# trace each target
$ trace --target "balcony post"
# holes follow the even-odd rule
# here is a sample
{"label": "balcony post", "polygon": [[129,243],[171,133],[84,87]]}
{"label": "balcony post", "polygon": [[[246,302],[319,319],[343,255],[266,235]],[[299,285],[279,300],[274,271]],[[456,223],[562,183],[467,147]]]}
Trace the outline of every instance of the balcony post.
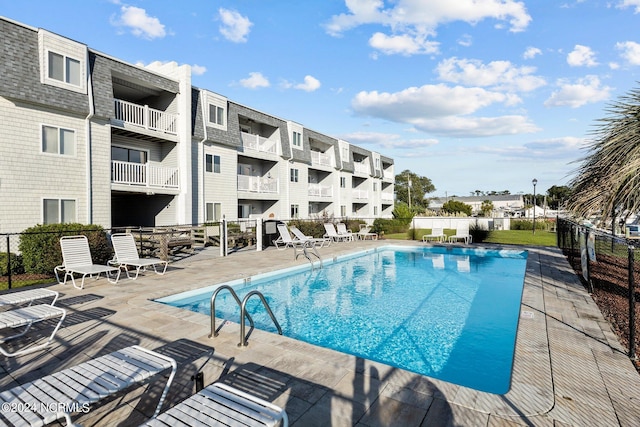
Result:
{"label": "balcony post", "polygon": [[145,129],[149,129],[149,109],[148,105],[144,105],[143,116],[143,126]]}

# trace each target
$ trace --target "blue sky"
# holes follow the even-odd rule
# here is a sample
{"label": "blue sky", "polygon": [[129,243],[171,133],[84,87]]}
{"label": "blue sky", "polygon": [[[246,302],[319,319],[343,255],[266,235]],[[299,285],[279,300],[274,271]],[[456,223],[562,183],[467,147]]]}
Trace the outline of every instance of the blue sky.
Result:
{"label": "blue sky", "polygon": [[583,148],[608,106],[637,85],[640,59],[640,0],[574,1],[448,0],[261,0],[211,1],[121,0],[29,1],[0,0],[0,15],[36,27],[41,27],[86,44],[91,48],[136,65],[171,61],[192,66],[194,85],[225,95],[231,100],[395,158],[396,174],[406,169],[431,179],[438,190],[429,196],[468,195],[474,190],[532,193],[532,178],[538,179],[537,193],[544,192],[553,185],[565,185],[586,153]]}

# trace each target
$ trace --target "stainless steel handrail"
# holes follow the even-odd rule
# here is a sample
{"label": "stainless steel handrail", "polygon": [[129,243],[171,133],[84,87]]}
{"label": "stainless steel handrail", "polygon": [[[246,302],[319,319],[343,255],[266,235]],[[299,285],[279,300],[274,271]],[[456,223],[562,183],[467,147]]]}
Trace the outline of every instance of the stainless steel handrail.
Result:
{"label": "stainless steel handrail", "polygon": [[239,307],[241,307],[241,312],[242,324],[244,324],[244,315],[248,316],[252,329],[254,325],[253,320],[249,314],[245,312],[243,308],[243,304],[240,300],[234,289],[227,285],[222,285],[216,289],[212,295],[210,304],[211,308],[211,332],[208,337],[217,337],[218,333],[215,327],[215,300],[219,292],[225,289],[229,290],[231,294],[236,301]]}
{"label": "stainless steel handrail", "polygon": [[[247,345],[247,340],[245,334],[245,320],[244,320],[246,312],[246,304],[250,297],[257,294],[260,298],[267,312],[271,318],[275,325],[280,335],[284,335],[278,322],[275,317],[262,293],[256,290],[253,290],[246,295],[243,300],[241,306],[240,340],[239,347]],[[253,323],[251,320],[251,326],[253,329]]]}

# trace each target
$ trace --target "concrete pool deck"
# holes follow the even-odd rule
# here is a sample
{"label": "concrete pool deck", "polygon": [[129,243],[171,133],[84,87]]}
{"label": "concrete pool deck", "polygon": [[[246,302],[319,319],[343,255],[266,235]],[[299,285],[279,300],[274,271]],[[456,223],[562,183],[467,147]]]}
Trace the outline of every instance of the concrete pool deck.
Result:
{"label": "concrete pool deck", "polygon": [[[114,286],[104,279],[88,280],[83,291],[66,284],[49,286],[62,294],[57,304],[69,312],[49,349],[15,358],[0,357],[0,391],[135,343],[174,357],[178,363],[178,372],[164,406],[165,410],[194,393],[194,375],[202,371],[205,385],[219,380],[261,397],[286,409],[292,426],[640,426],[640,378],[614,333],[558,248],[529,248],[511,390],[502,396],[481,392],[259,330],[251,332],[248,347],[239,347],[239,325],[219,320],[220,336],[209,339],[210,317],[157,303],[151,299],[309,262],[302,257],[294,261],[292,250],[279,251],[271,248],[262,252],[240,252],[221,259],[210,249],[170,265],[164,277],[148,272],[135,281],[124,279]],[[85,426],[139,425],[151,415],[167,379],[160,378],[145,386],[138,386],[96,405],[88,414],[76,414],[73,420]],[[318,250],[324,259],[379,246],[420,243],[391,241],[340,242]],[[28,336],[38,341],[49,334],[51,325],[41,321]]]}

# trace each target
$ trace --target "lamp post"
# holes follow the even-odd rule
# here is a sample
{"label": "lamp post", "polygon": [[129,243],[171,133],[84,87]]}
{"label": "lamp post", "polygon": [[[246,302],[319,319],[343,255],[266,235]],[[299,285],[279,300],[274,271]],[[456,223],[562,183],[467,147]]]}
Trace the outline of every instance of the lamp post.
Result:
{"label": "lamp post", "polygon": [[536,218],[535,217],[536,197],[536,186],[538,181],[534,178],[532,181],[533,187],[533,234],[535,234],[535,228],[536,224],[535,222]]}
{"label": "lamp post", "polygon": [[408,203],[410,210],[411,208],[411,195],[410,191],[411,189],[412,181],[409,177],[408,182]]}

